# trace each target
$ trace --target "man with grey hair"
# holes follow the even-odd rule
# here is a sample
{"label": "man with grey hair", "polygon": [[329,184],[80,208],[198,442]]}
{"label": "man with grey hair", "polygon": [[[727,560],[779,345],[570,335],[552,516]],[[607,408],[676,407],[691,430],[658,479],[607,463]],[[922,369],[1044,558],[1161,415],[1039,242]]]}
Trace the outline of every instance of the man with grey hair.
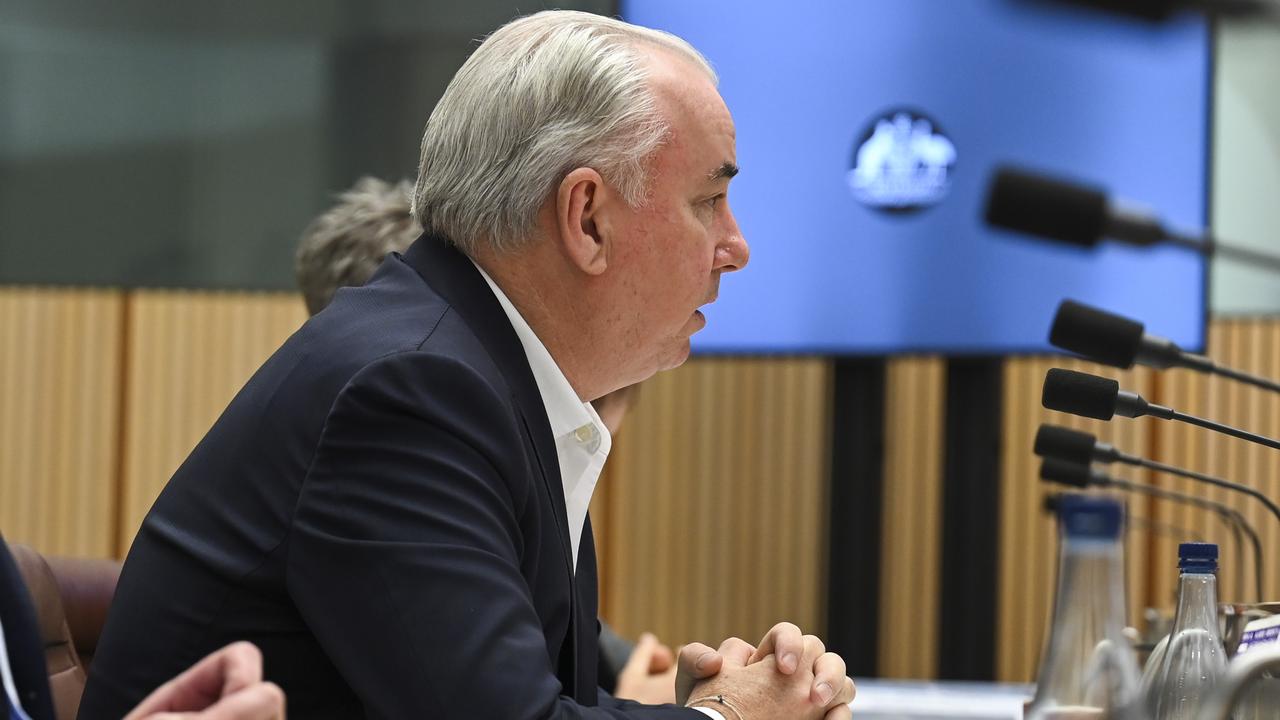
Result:
{"label": "man with grey hair", "polygon": [[573,718],[845,718],[854,689],[842,659],[791,624],[779,623],[756,646],[733,638],[714,648],[694,643],[680,652],[676,706],[644,706],[614,699],[596,688],[596,558],[586,509],[612,440],[589,401],[684,362],[692,335],[706,323],[698,308],[715,299],[721,274],[744,267],[749,251],[725,199],[735,173],[734,127],[705,59],[679,38],[599,16],[554,10],[515,20],[486,39],[456,75],[426,125],[413,209],[425,232],[403,256],[387,261],[365,287],[341,293],[263,365],[172,479],[148,515],[130,551],[82,705],[81,718],[111,718],[196,655],[235,638],[250,639],[263,650],[266,676],[286,690],[291,711],[304,717]]}
{"label": "man with grey hair", "polygon": [[[337,202],[308,225],[304,231],[295,255],[295,278],[309,313],[313,316],[329,304],[338,289],[363,286],[390,252],[404,252],[422,232],[411,212],[412,185],[406,181],[393,184],[367,175],[338,195]],[[656,703],[674,701],[674,654],[651,634],[645,633],[638,645],[621,637],[601,619],[599,638],[599,679],[601,687],[620,698]],[[628,386],[591,401],[610,435],[616,435],[636,386]]]}

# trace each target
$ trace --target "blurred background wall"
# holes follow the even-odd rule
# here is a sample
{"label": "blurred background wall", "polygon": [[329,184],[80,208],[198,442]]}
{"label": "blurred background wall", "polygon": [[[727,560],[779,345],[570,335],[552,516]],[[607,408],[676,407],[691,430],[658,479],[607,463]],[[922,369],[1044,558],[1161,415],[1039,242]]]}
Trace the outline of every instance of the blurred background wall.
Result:
{"label": "blurred background wall", "polygon": [[[0,526],[7,538],[55,554],[122,557],[156,493],[249,375],[305,318],[302,302],[292,291],[292,251],[305,224],[358,176],[413,177],[421,126],[444,85],[480,35],[516,13],[514,2],[238,2],[198,5],[132,0],[100,7],[66,0],[24,0],[0,9]],[[1065,361],[1043,357],[999,358],[1001,434],[990,515],[972,517],[948,498],[945,426],[967,376],[946,357],[853,358],[807,357],[703,357],[645,383],[592,506],[601,548],[602,614],[627,635],[653,629],[670,643],[754,635],[785,618],[821,633],[837,631],[856,673],[893,677],[1029,680],[1036,666],[1053,587],[1054,530],[1043,514],[1030,451],[1044,369]],[[1280,106],[1271,69],[1280,66],[1280,32],[1230,25],[1219,28],[1214,122],[1212,222],[1217,233],[1238,242],[1273,248],[1280,206]],[[1273,279],[1222,262],[1212,269],[1210,352],[1224,363],[1280,377],[1280,293]],[[1280,491],[1276,462],[1257,451],[1181,429],[1134,424],[1094,429],[1151,455]],[[1280,435],[1280,414],[1255,393],[1177,373],[1159,378],[1138,371],[1122,380],[1149,398]],[[996,545],[977,596],[991,608],[970,632],[987,640],[967,672],[943,663],[956,641],[949,613],[964,603],[947,556],[948,531],[989,525]],[[1129,556],[1131,612],[1172,605],[1174,540],[1134,531]],[[1218,527],[1198,516],[1146,501],[1133,514],[1225,541]],[[844,399],[877,392],[876,411],[853,436],[834,432]],[[853,515],[830,513],[832,493],[854,493]],[[1279,533],[1253,508],[1240,505],[1276,547]],[[559,5],[613,13],[612,3],[586,1]],[[1233,588],[1244,563],[1228,567],[1222,586]],[[1271,576],[1267,596],[1280,598],[1280,577]],[[874,455],[872,479],[857,469]]]}
{"label": "blurred background wall", "polygon": [[[1280,66],[1280,35],[1272,24],[1230,23],[1220,28],[1215,84],[1212,217],[1215,230],[1220,236],[1250,247],[1273,249],[1277,246],[1280,209],[1275,200],[1280,194],[1280,94],[1276,90],[1275,68]],[[1225,261],[1214,263],[1211,278],[1211,308],[1219,314],[1274,314],[1280,307],[1280,284],[1261,271]]]}

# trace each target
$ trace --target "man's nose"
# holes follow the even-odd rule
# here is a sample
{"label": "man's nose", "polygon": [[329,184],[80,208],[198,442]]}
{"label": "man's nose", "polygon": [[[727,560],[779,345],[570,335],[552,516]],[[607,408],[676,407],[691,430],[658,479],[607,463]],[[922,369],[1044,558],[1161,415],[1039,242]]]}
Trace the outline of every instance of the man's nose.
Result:
{"label": "man's nose", "polygon": [[733,220],[725,239],[716,248],[715,268],[725,272],[731,272],[742,269],[748,262],[750,254],[750,249],[742,233],[735,220]]}

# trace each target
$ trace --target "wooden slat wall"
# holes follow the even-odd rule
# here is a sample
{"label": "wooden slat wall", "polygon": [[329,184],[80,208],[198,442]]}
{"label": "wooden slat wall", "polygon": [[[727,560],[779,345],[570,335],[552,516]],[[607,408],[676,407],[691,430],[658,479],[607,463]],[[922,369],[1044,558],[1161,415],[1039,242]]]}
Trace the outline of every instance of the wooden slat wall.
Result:
{"label": "wooden slat wall", "polygon": [[[784,617],[820,632],[823,615],[831,363],[816,358],[701,358],[644,384],[592,505],[600,551],[603,613],[628,635],[650,628],[672,642],[754,636]],[[291,294],[211,293],[0,288],[0,528],[8,538],[54,554],[108,556],[123,553],[156,493],[249,375],[305,319],[302,304]],[[1035,671],[1052,602],[1056,549],[1052,522],[1040,512],[1042,492],[1030,446],[1036,426],[1047,420],[1088,429],[1123,449],[1252,484],[1280,498],[1280,455],[1185,426],[1148,419],[1093,423],[1041,410],[1039,389],[1049,366],[1072,367],[1111,376],[1156,402],[1271,435],[1280,435],[1280,403],[1258,391],[1183,371],[1123,373],[1061,358],[1013,358],[1006,362],[996,675],[1003,680],[1030,681]],[[936,667],[944,370],[940,358],[891,359],[886,394],[886,451],[879,663],[885,677],[929,677]],[[1131,621],[1147,606],[1172,607],[1177,539],[1136,527],[1129,532],[1128,573]],[[1211,324],[1210,354],[1223,364],[1280,378],[1280,320],[1222,318]],[[1131,514],[1223,545],[1222,597],[1237,595],[1238,574],[1252,587],[1252,572],[1218,522],[1197,509],[1135,498]],[[1213,496],[1239,508],[1257,526],[1267,547],[1280,545],[1280,528],[1258,504],[1215,491]],[[1188,482],[1112,467],[1114,475],[1190,492],[1205,492]],[[1266,597],[1280,598],[1279,571],[1266,577]]]}
{"label": "wooden slat wall", "polygon": [[[1054,521],[1041,510],[1046,488],[1039,479],[1039,460],[1032,451],[1035,432],[1043,421],[1084,430],[1129,452],[1145,453],[1155,421],[1118,419],[1108,424],[1044,410],[1039,403],[1045,374],[1054,366],[1117,378],[1123,387],[1153,400],[1154,375],[1148,370],[1119,371],[1067,358],[1012,358],[1005,364],[1003,417],[1004,431],[1000,505],[1000,559],[997,599],[996,679],[1017,682],[1033,682],[1052,606],[1056,575],[1057,545]],[[1145,532],[1132,528],[1128,536],[1126,561],[1130,618],[1138,619],[1149,598],[1149,543]],[[1143,472],[1114,465],[1107,470],[1114,477],[1149,483],[1150,477]],[[1132,516],[1151,519],[1151,501],[1140,497],[1128,498]]]}
{"label": "wooden slat wall", "polygon": [[651,629],[667,642],[716,641],[735,635],[754,640],[778,620],[791,620],[807,630],[820,631],[824,612],[824,584],[831,364],[821,359],[736,359],[702,358],[645,382],[618,439],[601,484],[602,499],[594,506],[593,521],[601,537],[602,615],[627,636]]}
{"label": "wooden slat wall", "polygon": [[47,553],[103,557],[113,555],[119,416],[121,292],[109,290],[67,290],[32,288],[0,288],[0,529],[9,541],[27,544]]}
{"label": "wooden slat wall", "polygon": [[941,560],[943,431],[945,394],[945,362],[940,358],[905,358],[889,361],[885,393],[885,453],[881,572],[879,580],[880,602],[878,665],[879,676],[889,678],[933,678],[936,672]]}
{"label": "wooden slat wall", "polygon": [[[1143,420],[1154,427],[1154,442],[1146,454],[1167,463],[1194,470],[1210,471],[1210,464],[1206,453],[1208,432],[1179,423]],[[1205,404],[1207,384],[1204,377],[1185,371],[1174,371],[1160,378],[1158,388],[1150,400],[1194,414],[1208,416],[1213,413]],[[1152,544],[1153,563],[1151,568],[1152,594],[1147,602],[1155,607],[1170,608],[1176,603],[1177,545],[1181,538],[1157,537]],[[1188,535],[1198,535],[1197,539],[1205,539],[1222,542],[1228,539],[1216,533],[1209,537],[1206,529],[1214,530],[1212,521],[1200,510],[1166,503],[1156,511],[1157,520],[1173,526],[1186,529]],[[1212,491],[1192,482],[1163,475],[1153,475],[1152,482],[1162,487],[1217,499]],[[1222,545],[1226,565],[1235,565],[1226,555],[1229,545]],[[1227,572],[1234,574],[1236,569],[1230,568]]]}
{"label": "wooden slat wall", "polygon": [[121,510],[118,532],[119,552],[123,555],[159,491],[233,397],[265,359],[306,319],[305,307],[297,295],[290,293],[242,293],[171,291],[141,291],[132,295],[128,315],[128,366],[124,404],[125,425]]}
{"label": "wooden slat wall", "polygon": [[[1274,451],[1198,429],[1168,423],[1159,433],[1159,449],[1169,462],[1252,485],[1274,499],[1280,500],[1280,459]],[[1208,379],[1181,370],[1164,377],[1164,405],[1274,437],[1280,433],[1280,402],[1265,392],[1220,379]],[[1221,364],[1269,377],[1280,377],[1280,323],[1253,318],[1216,321],[1211,328],[1209,355]],[[1251,562],[1231,556],[1235,548],[1220,529],[1220,523],[1200,512],[1170,507],[1163,516],[1171,523],[1194,529],[1221,544],[1222,557],[1219,592],[1223,599],[1236,599],[1238,576],[1242,574],[1246,589],[1244,600],[1253,600],[1254,574]],[[1260,534],[1264,548],[1275,548],[1280,538],[1280,527],[1259,503],[1222,489],[1207,489],[1190,481],[1160,478],[1165,486],[1185,491],[1204,493],[1241,511]],[[1158,607],[1171,608],[1176,587],[1176,540],[1163,538],[1156,546],[1162,561],[1155,566],[1152,577],[1157,591],[1151,600]],[[1280,576],[1272,562],[1264,571],[1266,600],[1280,598]]]}

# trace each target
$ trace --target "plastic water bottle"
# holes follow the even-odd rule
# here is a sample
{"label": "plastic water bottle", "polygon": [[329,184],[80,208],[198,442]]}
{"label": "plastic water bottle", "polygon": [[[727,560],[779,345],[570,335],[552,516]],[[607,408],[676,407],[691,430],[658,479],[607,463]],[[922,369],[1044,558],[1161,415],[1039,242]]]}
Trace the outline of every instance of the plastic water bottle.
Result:
{"label": "plastic water bottle", "polygon": [[1059,506],[1061,554],[1053,622],[1039,671],[1036,695],[1026,713],[1027,720],[1071,720],[1082,719],[1135,720],[1146,717],[1135,654],[1123,633],[1125,610],[1122,538],[1123,509],[1119,502],[1108,498],[1072,495],[1062,497]]}
{"label": "plastic water bottle", "polygon": [[1180,573],[1178,606],[1162,663],[1152,688],[1154,717],[1158,720],[1195,720],[1205,697],[1226,672],[1227,659],[1218,623],[1216,581],[1218,546],[1210,543],[1182,543],[1179,548],[1179,565]]}

